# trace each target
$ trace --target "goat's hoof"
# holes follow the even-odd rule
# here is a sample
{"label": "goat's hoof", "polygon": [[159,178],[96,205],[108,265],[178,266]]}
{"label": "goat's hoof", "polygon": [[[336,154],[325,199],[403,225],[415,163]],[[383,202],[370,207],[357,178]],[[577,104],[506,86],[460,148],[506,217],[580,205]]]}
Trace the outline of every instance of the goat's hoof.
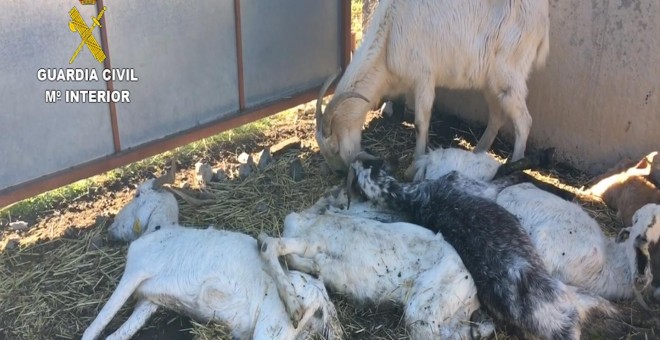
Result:
{"label": "goat's hoof", "polygon": [[266,233],[262,232],[258,235],[257,240],[257,244],[258,250],[259,248],[261,252],[265,252],[267,251],[268,243],[269,236]]}
{"label": "goat's hoof", "polygon": [[294,307],[292,311],[289,311],[290,319],[294,328],[297,328],[300,320],[302,319],[303,313],[302,307],[296,302]]}
{"label": "goat's hoof", "polygon": [[404,180],[408,182],[410,182],[414,180],[415,174],[415,170],[414,163],[413,163],[405,170],[404,175]]}

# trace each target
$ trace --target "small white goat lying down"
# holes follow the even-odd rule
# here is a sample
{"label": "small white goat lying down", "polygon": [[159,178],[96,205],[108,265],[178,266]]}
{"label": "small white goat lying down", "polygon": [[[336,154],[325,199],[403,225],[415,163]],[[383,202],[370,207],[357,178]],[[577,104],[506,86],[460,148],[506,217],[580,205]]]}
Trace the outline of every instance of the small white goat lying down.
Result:
{"label": "small white goat lying down", "polygon": [[[288,296],[288,305],[295,309],[289,312],[280,298],[274,281],[267,273],[266,266],[261,259],[255,239],[245,234],[213,229],[198,229],[182,227],[176,223],[176,202],[170,192],[146,189],[154,183],[149,181],[141,186],[136,196],[118,215],[119,220],[109,228],[115,235],[132,237],[141,232],[133,226],[143,226],[141,234],[129,247],[126,266],[119,284],[96,318],[83,334],[82,340],[96,339],[128,299],[134,295],[138,300],[131,317],[107,339],[129,339],[145,324],[150,316],[161,306],[189,316],[201,322],[217,321],[227,323],[234,339],[301,339],[318,333],[329,339],[341,337],[341,328],[337,325],[335,308],[328,296],[323,283],[307,274],[292,271],[285,275],[291,283],[292,296]],[[290,314],[296,317],[293,321],[289,318]]]}
{"label": "small white goat lying down", "polygon": [[187,194],[184,189],[167,186],[173,184],[175,180],[176,162],[173,158],[171,165],[171,169],[163,176],[145,181],[138,186],[134,195],[134,199],[121,209],[115,217],[113,222],[109,228],[108,233],[111,239],[118,241],[131,242],[145,233],[151,232],[155,226],[178,223],[179,207],[173,194],[178,195],[191,205],[208,204],[209,200],[201,200]]}
{"label": "small white goat lying down", "polygon": [[[652,292],[655,298],[660,301],[660,278],[652,281],[652,274],[660,275],[660,206],[653,204],[647,205],[635,213],[634,225],[626,230],[632,236],[622,243],[606,237],[597,222],[577,204],[566,201],[529,183],[522,183],[505,188],[497,194],[496,202],[517,217],[529,235],[543,262],[550,274],[569,284],[585,288],[590,292],[609,299],[631,299],[637,291]],[[454,170],[472,179],[489,181],[497,171],[500,163],[485,153],[473,153],[459,149],[438,149],[421,159],[418,164],[418,175],[428,179],[437,179]],[[493,185],[493,191],[499,191],[499,187]],[[651,282],[655,289],[648,289]],[[482,195],[492,199],[492,195]]]}
{"label": "small white goat lying down", "polygon": [[[317,202],[314,206],[300,213],[290,213],[285,219],[282,239],[272,238],[263,234],[259,236],[263,258],[269,262],[274,273],[283,271],[277,257],[286,256],[289,267],[319,276],[331,290],[348,296],[359,304],[401,303],[404,307],[406,328],[413,339],[465,339],[486,337],[495,330],[490,318],[480,312],[474,282],[455,251],[442,237],[416,225],[402,222],[385,223],[359,216],[391,221],[399,218],[394,214],[384,211],[379,213],[369,202],[353,202],[349,210],[341,209],[348,204],[345,190],[335,189]],[[282,275],[270,274],[280,279],[277,284],[286,291],[292,286]]]}
{"label": "small white goat lying down", "polygon": [[[331,168],[335,170],[347,170],[349,164],[360,151],[361,129],[369,109],[383,98],[404,94],[415,102],[407,104],[415,108],[416,145],[414,154],[415,160],[426,152],[430,119],[436,87],[455,89],[475,89],[484,91],[490,115],[488,125],[475,150],[487,152],[507,117],[512,121],[516,133],[512,161],[524,157],[526,143],[532,122],[526,103],[528,77],[533,67],[541,67],[545,62],[549,49],[549,6],[547,0],[492,1],[474,0],[381,0],[368,27],[363,41],[336,87],[334,96],[323,114],[320,103],[325,91],[320,91],[316,114],[317,126],[316,136],[321,152]],[[413,174],[407,172],[407,178]]]}

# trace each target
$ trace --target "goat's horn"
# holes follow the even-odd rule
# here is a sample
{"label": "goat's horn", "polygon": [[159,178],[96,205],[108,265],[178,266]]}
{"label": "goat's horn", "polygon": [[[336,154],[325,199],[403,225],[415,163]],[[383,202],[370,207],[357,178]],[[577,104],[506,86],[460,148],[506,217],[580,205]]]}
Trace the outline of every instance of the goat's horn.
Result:
{"label": "goat's horn", "polygon": [[341,66],[335,73],[328,77],[321,87],[316,104],[316,110],[315,115],[317,127],[318,131],[322,130],[322,120],[321,118],[323,114],[322,109],[322,102],[325,95],[328,89],[339,75],[342,71]]}
{"label": "goat's horn", "polygon": [[362,95],[356,92],[343,92],[333,96],[333,97],[327,106],[325,112],[322,117],[321,131],[323,132],[323,136],[329,136],[331,133],[331,122],[332,116],[337,107],[345,100],[352,98],[358,98],[363,100],[369,103],[368,99]]}
{"label": "goat's horn", "polygon": [[167,190],[180,197],[189,204],[193,206],[200,206],[208,204],[212,204],[216,202],[214,198],[203,199],[199,199],[187,194],[183,189],[174,188],[166,185],[163,189]]}
{"label": "goat's horn", "polygon": [[366,161],[370,161],[377,160],[380,158],[376,156],[369,153],[365,151],[361,151],[356,155],[355,160]]}
{"label": "goat's horn", "polygon": [[164,184],[173,184],[175,180],[176,164],[176,158],[172,158],[171,163],[171,167],[169,171],[164,175],[155,179],[153,183],[153,188],[157,189],[162,188]]}

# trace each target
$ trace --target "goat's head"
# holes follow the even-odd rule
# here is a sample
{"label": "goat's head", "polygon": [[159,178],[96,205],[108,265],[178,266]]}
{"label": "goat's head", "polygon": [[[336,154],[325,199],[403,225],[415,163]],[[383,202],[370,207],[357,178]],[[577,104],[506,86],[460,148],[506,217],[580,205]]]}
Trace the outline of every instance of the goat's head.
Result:
{"label": "goat's head", "polygon": [[298,326],[296,331],[300,331],[295,338],[297,339],[310,337],[308,335],[319,334],[325,339],[329,340],[343,338],[343,331],[338,319],[336,309],[330,298],[322,281],[307,274],[296,271],[290,271],[288,274],[295,291],[302,297],[300,300],[303,305],[305,312]]}
{"label": "goat's head", "polygon": [[350,194],[352,189],[356,189],[361,195],[370,200],[379,204],[383,204],[385,196],[388,194],[388,189],[397,181],[389,175],[386,164],[383,159],[363,151],[357,154],[350,166],[347,178],[347,192],[349,195],[349,205],[350,203]]}
{"label": "goat's head", "polygon": [[655,300],[660,301],[660,205],[654,204],[647,204],[638,210],[633,217],[633,224],[630,230],[629,236],[633,246],[634,252],[634,265],[636,270],[635,287],[635,291],[647,294],[652,294]]}
{"label": "goat's head", "polygon": [[133,198],[130,202],[121,209],[108,229],[108,233],[111,239],[122,241],[131,242],[146,233],[153,232],[161,226],[166,226],[178,223],[178,204],[172,192],[166,190],[162,185],[174,182],[174,165],[171,170],[165,175],[159,178],[147,180],[139,185]]}
{"label": "goat's head", "polygon": [[350,163],[360,150],[360,142],[362,122],[342,122],[341,127],[337,127],[334,123],[333,118],[337,116],[345,116],[340,114],[339,110],[353,110],[352,106],[340,105],[350,99],[360,99],[369,102],[367,98],[360,94],[355,92],[346,92],[336,93],[328,104],[324,113],[322,109],[322,101],[328,89],[341,72],[341,68],[337,72],[329,77],[322,86],[317,100],[315,116],[317,125],[316,138],[321,153],[332,170],[345,173]]}

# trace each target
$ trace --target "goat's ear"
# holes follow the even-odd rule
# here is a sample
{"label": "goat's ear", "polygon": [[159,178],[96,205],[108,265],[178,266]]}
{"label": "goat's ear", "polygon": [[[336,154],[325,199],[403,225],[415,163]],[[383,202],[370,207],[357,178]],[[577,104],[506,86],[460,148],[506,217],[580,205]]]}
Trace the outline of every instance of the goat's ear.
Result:
{"label": "goat's ear", "polygon": [[382,159],[376,159],[372,160],[367,160],[363,161],[363,164],[365,168],[367,168],[371,169],[370,174],[372,178],[376,178],[376,176],[380,174],[381,169],[383,168],[384,162]]}
{"label": "goat's ear", "polygon": [[634,167],[628,170],[628,173],[631,175],[643,176],[647,176],[651,174],[652,164],[653,160],[652,156],[650,159],[647,155],[647,157],[642,158]]}
{"label": "goat's ear", "polygon": [[630,234],[631,227],[629,227],[621,229],[617,236],[615,241],[616,243],[620,243],[625,241],[629,238]]}

